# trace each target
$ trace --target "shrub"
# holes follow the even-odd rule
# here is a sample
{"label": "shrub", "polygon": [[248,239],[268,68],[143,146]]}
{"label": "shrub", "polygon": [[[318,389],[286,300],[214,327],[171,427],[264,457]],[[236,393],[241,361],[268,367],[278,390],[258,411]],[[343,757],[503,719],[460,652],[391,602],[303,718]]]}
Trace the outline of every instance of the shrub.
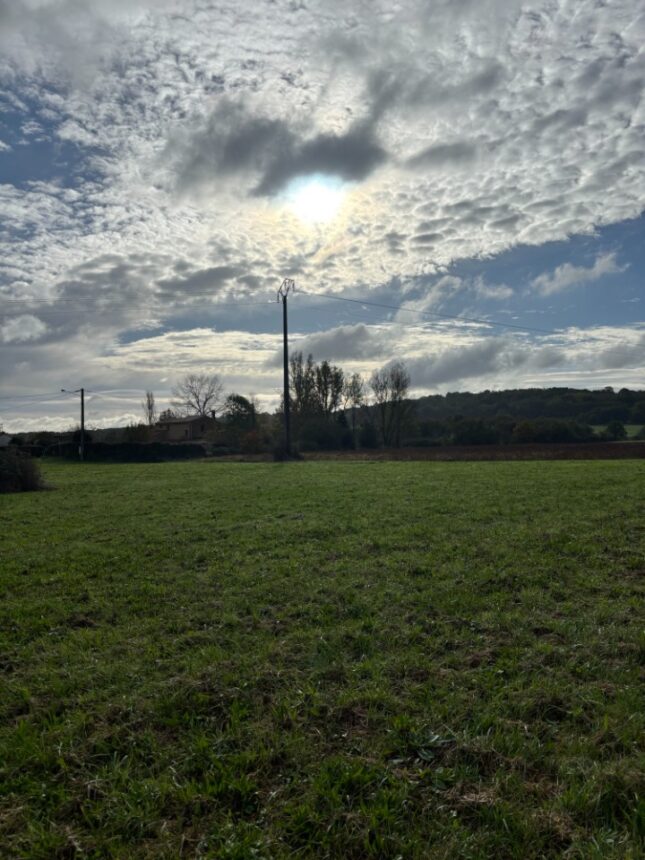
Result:
{"label": "shrub", "polygon": [[259,454],[263,449],[263,443],[259,433],[255,430],[251,430],[242,436],[240,443],[241,451],[245,454]]}
{"label": "shrub", "polygon": [[0,451],[0,493],[37,490],[42,488],[43,484],[38,464],[30,457],[10,449]]}
{"label": "shrub", "polygon": [[617,441],[624,440],[627,436],[627,432],[623,422],[616,420],[612,420],[608,425],[604,434],[603,434],[608,439],[612,441]]}

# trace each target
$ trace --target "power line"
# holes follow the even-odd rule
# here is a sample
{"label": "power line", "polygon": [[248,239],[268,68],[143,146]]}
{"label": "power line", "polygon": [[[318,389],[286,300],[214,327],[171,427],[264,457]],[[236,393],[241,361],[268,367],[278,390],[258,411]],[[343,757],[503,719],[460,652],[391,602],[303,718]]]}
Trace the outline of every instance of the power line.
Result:
{"label": "power line", "polygon": [[[68,297],[53,297],[49,299],[27,298],[4,298],[0,299],[0,304],[19,304],[36,305],[41,304],[50,305],[54,305],[62,303],[69,303],[78,304],[86,301],[93,302],[98,302],[107,297],[99,295],[100,296],[79,296],[74,298]],[[204,295],[208,296],[212,296],[212,291],[196,291],[186,291],[173,296],[167,296],[157,293],[151,293],[140,297],[143,300],[171,298],[178,299]],[[266,301],[253,301],[213,302],[214,306],[219,307],[225,307],[229,306],[233,307],[247,306],[270,305],[275,304],[267,299]]]}
{"label": "power line", "polygon": [[482,325],[508,328],[544,334],[555,335],[561,333],[561,331],[546,329],[472,317],[420,310],[399,305],[392,305],[360,299],[347,298],[325,293],[311,293],[301,290],[300,294],[312,298],[322,298],[355,304],[375,307],[390,310],[401,311],[451,320],[468,322]]}
{"label": "power line", "polygon": [[[401,310],[418,314],[444,318],[448,320],[473,322],[489,326],[507,327],[515,330],[531,332],[560,337],[565,333],[567,329],[552,330],[487,320],[456,315],[443,314],[363,300],[345,298],[328,294],[308,293],[303,290],[299,290],[299,294],[311,298],[325,298],[338,300],[355,305],[364,305],[383,310]],[[588,334],[581,342],[561,345],[560,349],[572,348],[579,346],[585,349],[589,349],[595,346],[603,350],[611,350],[614,355],[630,360],[633,356],[633,350],[637,348],[639,344],[622,344],[618,345],[604,344],[599,346],[595,343],[588,344],[590,340]],[[411,325],[411,322],[391,319],[378,322],[379,325]],[[314,332],[302,336],[306,337],[316,333]],[[440,325],[438,321],[433,324]],[[321,312],[326,312],[321,308]],[[428,325],[433,325],[431,321]]]}
{"label": "power line", "polygon": [[8,395],[0,396],[0,400],[9,400],[13,401],[18,400],[24,400],[28,401],[33,400],[36,402],[43,399],[53,398],[54,397],[64,399],[67,393],[63,393],[59,390],[58,392],[45,393],[41,394],[21,395]]}

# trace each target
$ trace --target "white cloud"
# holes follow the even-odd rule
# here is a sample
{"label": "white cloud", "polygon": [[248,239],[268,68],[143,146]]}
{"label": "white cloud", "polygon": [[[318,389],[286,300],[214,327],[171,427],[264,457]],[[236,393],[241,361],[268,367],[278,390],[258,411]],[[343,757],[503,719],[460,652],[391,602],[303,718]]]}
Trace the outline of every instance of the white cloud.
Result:
{"label": "white cloud", "polygon": [[577,266],[567,263],[558,266],[551,274],[543,273],[531,282],[531,286],[540,293],[546,296],[560,292],[570,287],[595,281],[606,275],[625,271],[626,266],[619,266],[616,261],[616,255],[612,252],[597,257],[592,267]]}
{"label": "white cloud", "polygon": [[479,297],[487,299],[503,301],[512,297],[514,293],[512,288],[505,284],[488,284],[481,276],[477,276],[474,280],[472,286],[473,290]]}
{"label": "white cloud", "polygon": [[38,318],[28,314],[8,318],[0,327],[0,340],[4,343],[8,344],[13,343],[21,343],[29,341],[37,340],[43,336],[48,327]]}

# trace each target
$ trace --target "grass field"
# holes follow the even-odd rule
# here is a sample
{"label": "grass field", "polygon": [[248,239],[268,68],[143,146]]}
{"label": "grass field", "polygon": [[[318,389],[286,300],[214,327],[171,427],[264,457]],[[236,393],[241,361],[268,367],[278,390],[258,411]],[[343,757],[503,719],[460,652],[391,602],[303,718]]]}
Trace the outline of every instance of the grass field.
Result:
{"label": "grass field", "polygon": [[645,811],[637,802],[643,783],[642,623],[645,461],[607,462],[225,464],[206,462],[153,465],[45,465],[52,491],[1,497],[0,658],[0,856],[8,858],[435,858],[641,858]]}

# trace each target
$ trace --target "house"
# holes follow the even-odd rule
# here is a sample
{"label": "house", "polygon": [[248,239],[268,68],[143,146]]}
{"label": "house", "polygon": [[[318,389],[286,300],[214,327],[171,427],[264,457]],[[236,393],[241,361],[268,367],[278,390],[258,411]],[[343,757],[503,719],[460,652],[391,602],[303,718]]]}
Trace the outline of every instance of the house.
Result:
{"label": "house", "polygon": [[160,441],[174,442],[202,440],[209,431],[213,430],[216,425],[216,419],[204,416],[194,415],[195,416],[171,417],[165,417],[156,424],[157,435]]}

